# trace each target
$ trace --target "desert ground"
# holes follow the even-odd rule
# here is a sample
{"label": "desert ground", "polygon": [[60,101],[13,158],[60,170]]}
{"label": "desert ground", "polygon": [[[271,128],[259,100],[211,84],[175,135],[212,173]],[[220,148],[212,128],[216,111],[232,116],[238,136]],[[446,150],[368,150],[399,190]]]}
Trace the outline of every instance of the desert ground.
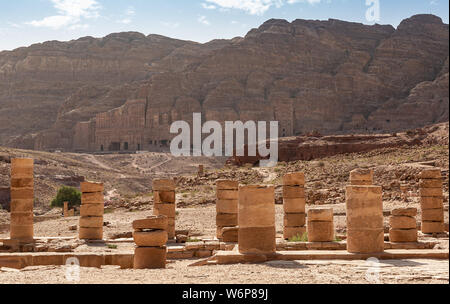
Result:
{"label": "desert ground", "polygon": [[[177,207],[176,230],[189,230],[189,237],[194,240],[211,239],[215,238],[215,181],[220,178],[238,179],[242,184],[270,184],[276,186],[276,223],[278,236],[281,241],[283,218],[281,179],[285,173],[303,171],[306,177],[307,209],[325,205],[334,209],[337,236],[345,238],[346,227],[345,210],[345,187],[348,183],[349,172],[356,168],[369,168],[375,171],[375,184],[383,186],[383,204],[386,228],[390,210],[400,207],[415,207],[419,209],[418,224],[420,220],[420,206],[418,190],[418,175],[421,170],[436,167],[441,169],[445,178],[444,189],[444,203],[446,235],[437,237],[420,235],[419,240],[435,242],[434,249],[448,249],[448,184],[449,154],[448,145],[431,144],[412,147],[384,148],[365,153],[351,153],[307,161],[280,163],[275,168],[261,168],[249,166],[238,167],[225,164],[225,158],[175,158],[165,153],[151,153],[102,155],[40,152],[0,148],[0,186],[9,186],[9,159],[15,157],[31,157],[35,159],[36,204],[35,209],[35,237],[64,237],[68,239],[50,240],[45,246],[55,252],[103,252],[132,253],[135,245],[131,242],[119,242],[111,247],[107,240],[129,238],[132,231],[131,223],[135,220],[144,218],[152,214],[153,200],[151,189],[151,179],[165,177],[177,178]],[[188,267],[202,258],[193,258],[185,260],[168,260],[167,270],[122,270],[114,266],[104,266],[100,269],[81,268],[80,283],[190,283],[274,283],[287,284],[310,283],[374,283],[367,279],[369,267],[366,261],[272,261],[260,264],[210,265],[198,267]],[[105,194],[104,237],[107,241],[101,245],[88,243],[76,239],[79,217],[62,218],[60,208],[50,209],[50,202],[61,185],[71,185],[76,186],[80,177],[105,183]],[[400,283],[449,283],[449,260],[412,259],[408,260],[383,260],[379,266],[379,283],[395,284]],[[0,268],[0,283],[72,283],[65,280],[65,266],[26,267],[20,270],[5,268]],[[9,212],[0,208],[0,239],[7,239],[9,235]],[[204,176],[197,176],[197,168],[201,163],[206,169]]]}

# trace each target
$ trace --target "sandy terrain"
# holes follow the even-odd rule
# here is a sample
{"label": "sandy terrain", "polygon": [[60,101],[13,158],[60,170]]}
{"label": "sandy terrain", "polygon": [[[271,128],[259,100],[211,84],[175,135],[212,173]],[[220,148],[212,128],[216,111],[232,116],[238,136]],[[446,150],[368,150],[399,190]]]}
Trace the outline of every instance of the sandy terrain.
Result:
{"label": "sandy terrain", "polygon": [[[106,266],[101,269],[85,268],[80,268],[80,284],[204,284],[326,284],[382,283],[395,284],[421,284],[425,283],[440,284],[449,284],[449,261],[431,260],[389,260],[381,261],[380,266],[375,272],[379,271],[379,281],[373,281],[366,278],[372,278],[374,273],[365,261],[277,261],[260,264],[221,265],[198,267],[188,267],[192,260],[171,262],[165,270],[121,270],[113,266]],[[66,280],[66,267],[47,266],[45,267],[30,267],[20,271],[0,272],[0,283],[13,284],[29,283],[34,284],[48,283],[55,284],[73,284]]]}

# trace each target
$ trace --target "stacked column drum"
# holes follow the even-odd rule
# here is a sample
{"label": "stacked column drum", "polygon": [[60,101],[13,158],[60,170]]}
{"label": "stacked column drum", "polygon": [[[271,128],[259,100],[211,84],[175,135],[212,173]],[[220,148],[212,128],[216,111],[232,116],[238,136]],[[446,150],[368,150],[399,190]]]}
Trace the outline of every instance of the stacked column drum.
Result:
{"label": "stacked column drum", "polygon": [[104,199],[103,195],[104,189],[103,183],[81,182],[82,202],[80,209],[80,223],[79,238],[87,240],[103,240],[103,231]]}
{"label": "stacked column drum", "polygon": [[384,251],[384,227],[382,195],[382,188],[377,186],[347,186],[346,191],[347,227],[347,250],[351,253],[378,253]]}
{"label": "stacked column drum", "polygon": [[405,242],[417,242],[418,238],[417,231],[417,224],[416,220],[417,210],[416,208],[401,208],[392,210],[390,220],[389,218],[390,223],[389,238],[390,242],[400,243]]}
{"label": "stacked column drum", "polygon": [[[223,240],[229,242],[238,242],[237,236],[238,216],[238,189],[239,185],[237,181],[225,180],[217,180],[216,185],[217,198],[216,207],[216,221],[217,231],[216,235],[219,240]],[[225,231],[225,235],[223,234]]]}
{"label": "stacked column drum", "polygon": [[305,178],[304,173],[298,172],[296,173],[292,173],[286,174],[283,178],[283,195],[284,217],[284,231],[283,235],[286,240],[296,236],[303,236],[306,232],[306,219],[305,208],[306,204],[305,193]]}
{"label": "stacked column drum", "polygon": [[239,208],[238,219],[239,229],[238,234],[239,252],[245,254],[273,254],[276,250],[276,239],[275,216],[275,192],[273,186],[253,185],[249,186],[239,186]]}
{"label": "stacked column drum", "polygon": [[358,186],[356,185],[364,186],[368,186],[373,185],[374,174],[373,170],[367,169],[363,169],[359,168],[354,170],[350,172],[350,184],[353,185]]}
{"label": "stacked column drum", "polygon": [[33,227],[34,187],[34,174],[33,176],[34,164],[33,159],[11,159],[11,189],[10,187],[11,202],[10,207],[11,211],[10,234],[11,240],[15,240],[23,242],[33,241],[34,235]]}
{"label": "stacked column drum", "polygon": [[176,186],[174,181],[170,179],[158,179],[153,181],[153,185],[152,185],[154,196],[154,215],[158,216],[162,215],[167,217],[168,224],[167,228],[168,238],[173,240],[175,237],[175,228],[176,206],[176,196],[175,192]]}
{"label": "stacked column drum", "polygon": [[426,234],[435,233],[440,233],[444,232],[444,219],[443,196],[443,184],[441,172],[439,169],[433,169],[431,170],[426,170],[421,172],[420,177],[420,192],[421,200],[422,222],[422,232]]}
{"label": "stacked column drum", "polygon": [[168,218],[165,216],[154,216],[146,219],[134,221],[132,225],[134,230],[133,237],[136,245],[134,259],[134,269],[154,269],[165,268],[166,266],[167,249],[166,244],[168,240],[168,234],[166,230],[168,226]]}
{"label": "stacked column drum", "polygon": [[308,236],[308,242],[330,242],[334,240],[335,233],[334,224],[334,218],[333,209],[312,209],[308,211],[308,222],[307,226]]}

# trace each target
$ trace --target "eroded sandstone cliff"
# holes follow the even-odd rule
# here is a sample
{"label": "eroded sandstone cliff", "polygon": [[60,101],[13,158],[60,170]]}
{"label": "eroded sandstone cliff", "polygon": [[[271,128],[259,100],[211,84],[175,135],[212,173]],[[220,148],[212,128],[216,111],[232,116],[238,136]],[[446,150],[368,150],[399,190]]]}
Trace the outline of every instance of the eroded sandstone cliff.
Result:
{"label": "eroded sandstone cliff", "polygon": [[[448,27],[440,18],[430,15],[417,15],[405,20],[395,29],[391,26],[376,25],[372,26],[335,20],[322,21],[296,20],[290,23],[284,20],[269,20],[258,28],[250,31],[245,37],[199,44],[154,36],[145,37],[138,34],[116,34],[100,40],[84,39],[66,44],[53,42],[45,44],[45,50],[20,49],[10,53],[0,53],[0,78],[6,79],[9,85],[0,86],[1,121],[0,130],[2,143],[39,149],[57,149],[91,151],[126,149],[133,150],[165,145],[170,141],[169,126],[175,120],[192,120],[192,112],[202,112],[204,119],[221,121],[236,120],[279,120],[281,136],[301,135],[315,130],[323,134],[340,133],[362,133],[398,131],[440,122],[448,121],[448,68],[449,46]],[[87,59],[66,60],[69,47],[82,42],[92,46],[82,50]],[[101,47],[107,40],[112,53],[94,60],[92,53]],[[28,89],[22,90],[18,84],[28,82],[34,87],[41,85],[41,90],[25,95]],[[30,64],[34,60],[47,63],[46,69]],[[48,72],[48,56],[58,58]],[[17,116],[32,117],[33,123],[16,120]],[[11,141],[12,136],[27,135]]]}

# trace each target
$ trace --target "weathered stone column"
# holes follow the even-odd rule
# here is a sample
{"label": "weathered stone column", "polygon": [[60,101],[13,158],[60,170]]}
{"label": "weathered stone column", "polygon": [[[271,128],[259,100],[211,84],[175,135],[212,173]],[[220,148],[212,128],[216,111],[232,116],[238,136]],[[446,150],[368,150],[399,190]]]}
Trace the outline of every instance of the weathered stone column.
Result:
{"label": "weathered stone column", "polygon": [[103,240],[103,231],[104,199],[104,187],[102,183],[81,182],[82,202],[80,209],[80,223],[79,238],[89,240]]}
{"label": "weathered stone column", "polygon": [[373,185],[374,175],[374,174],[373,170],[360,168],[354,170],[350,172],[350,184],[353,185],[357,185],[368,186]]}
{"label": "weathered stone column", "polygon": [[168,179],[157,179],[153,181],[153,185],[152,185],[154,196],[154,215],[158,216],[162,215],[166,216],[168,220],[168,224],[167,231],[169,239],[175,239],[175,228],[176,206],[176,196],[175,192],[176,186],[174,180]]}
{"label": "weathered stone column", "polygon": [[165,216],[154,216],[146,219],[134,221],[132,225],[134,230],[133,237],[136,245],[134,259],[134,269],[157,269],[166,267],[166,263],[167,249],[166,244],[168,240],[168,234],[166,230],[168,226],[168,218]]}
{"label": "weathered stone column", "polygon": [[384,237],[382,187],[376,186],[348,186],[346,189],[347,226],[347,250],[351,253],[376,253],[384,251]]}
{"label": "weathered stone column", "polygon": [[305,178],[304,173],[298,172],[296,173],[292,173],[286,174],[283,178],[283,195],[284,217],[284,239],[289,239],[296,236],[302,237],[306,232],[306,228],[305,226],[306,222],[305,205],[306,207],[305,190],[304,186],[305,184]]}
{"label": "weathered stone column", "polygon": [[63,211],[64,217],[66,217],[64,218],[69,217],[69,210],[68,206],[69,202],[64,202]]}
{"label": "weathered stone column", "polygon": [[69,209],[69,202],[64,202],[64,217],[71,217],[75,216],[75,210],[73,209]]}
{"label": "weathered stone column", "polygon": [[417,231],[417,224],[416,220],[417,210],[416,208],[400,208],[392,210],[390,220],[389,218],[390,223],[389,238],[390,242],[400,243],[405,242],[417,242],[418,238]]}
{"label": "weathered stone column", "polygon": [[335,234],[334,223],[334,216],[333,209],[310,209],[308,212],[308,223],[307,227],[308,235],[308,242],[333,242]]}
{"label": "weathered stone column", "polygon": [[443,197],[443,183],[441,171],[440,169],[432,169],[428,170],[422,171],[420,175],[420,191],[422,215],[422,232],[426,234],[435,233],[440,233],[444,232],[444,220]]}
{"label": "weathered stone column", "polygon": [[[216,185],[217,198],[216,205],[216,221],[217,231],[216,235],[219,240],[223,240],[227,242],[237,242],[238,240],[237,230],[238,222],[238,190],[239,184],[237,181],[227,180],[217,180]],[[223,235],[224,228],[229,228],[225,230],[225,235]]]}
{"label": "weathered stone column", "polygon": [[198,168],[198,176],[200,177],[204,176],[204,165],[199,165]]}
{"label": "weathered stone column", "polygon": [[34,163],[33,159],[11,159],[11,189],[10,187],[11,202],[10,207],[11,211],[10,234],[11,240],[16,240],[22,242],[32,242],[34,237],[33,224],[34,214],[33,216],[34,198]]}
{"label": "weathered stone column", "polygon": [[238,219],[239,229],[238,234],[239,252],[246,254],[270,254],[276,252],[276,239],[275,216],[275,195],[273,186],[254,185],[250,186],[239,186],[239,208]]}

